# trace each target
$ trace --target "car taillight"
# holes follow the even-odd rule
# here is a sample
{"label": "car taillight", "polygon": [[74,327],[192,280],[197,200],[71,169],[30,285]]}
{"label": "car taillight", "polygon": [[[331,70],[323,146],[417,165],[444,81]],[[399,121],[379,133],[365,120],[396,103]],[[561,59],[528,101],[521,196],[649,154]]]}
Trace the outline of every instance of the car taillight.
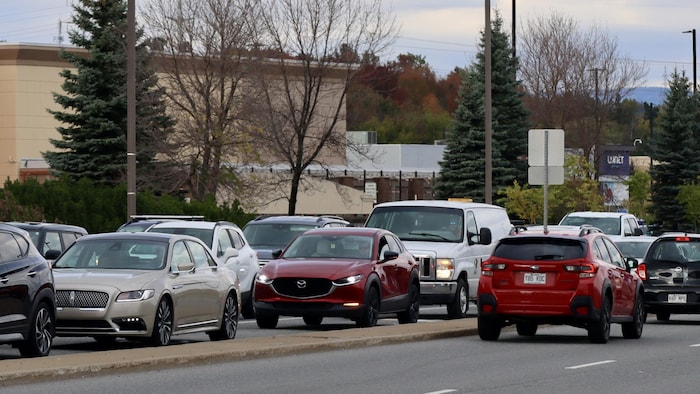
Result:
{"label": "car taillight", "polygon": [[482,265],[482,269],[481,274],[487,276],[493,276],[493,271],[498,271],[505,270],[507,266],[505,263],[488,263]]}
{"label": "car taillight", "polygon": [[579,272],[579,278],[589,278],[595,276],[598,268],[596,264],[585,263],[584,264],[580,264],[564,265],[563,267],[565,271],[570,272]]}
{"label": "car taillight", "polygon": [[642,281],[646,281],[647,279],[647,270],[646,265],[644,262],[637,267],[637,273],[640,278]]}

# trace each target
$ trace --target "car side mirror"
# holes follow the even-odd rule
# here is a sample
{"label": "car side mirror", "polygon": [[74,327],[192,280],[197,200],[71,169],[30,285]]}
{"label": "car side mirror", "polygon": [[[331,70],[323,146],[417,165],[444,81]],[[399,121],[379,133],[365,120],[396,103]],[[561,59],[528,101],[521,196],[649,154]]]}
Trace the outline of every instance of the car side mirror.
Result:
{"label": "car side mirror", "polygon": [[240,253],[237,249],[233,248],[227,248],[219,257],[221,264],[228,264],[228,261],[232,258],[238,257]]}
{"label": "car side mirror", "polygon": [[488,245],[492,243],[492,234],[489,228],[482,228],[480,229],[479,238],[479,244],[486,245]]}
{"label": "car side mirror", "polygon": [[630,270],[635,269],[638,267],[639,263],[637,259],[632,257],[627,257],[626,260],[627,271],[632,271]]}
{"label": "car side mirror", "polygon": [[381,263],[396,259],[398,258],[399,254],[399,253],[395,251],[387,250],[388,251],[384,252],[384,258],[379,262]]}
{"label": "car side mirror", "polygon": [[282,252],[282,249],[277,249],[272,252],[272,257],[275,259],[279,258]]}
{"label": "car side mirror", "polygon": [[60,250],[52,249],[51,249],[46,251],[44,256],[46,260],[54,260],[58,258],[61,254],[62,253]]}
{"label": "car side mirror", "polygon": [[194,268],[194,264],[190,261],[186,261],[188,262],[183,262],[178,264],[177,266],[177,270],[174,272],[188,272],[193,270]]}
{"label": "car side mirror", "polygon": [[633,235],[635,236],[639,236],[643,235],[643,233],[642,229],[638,227],[633,230]]}

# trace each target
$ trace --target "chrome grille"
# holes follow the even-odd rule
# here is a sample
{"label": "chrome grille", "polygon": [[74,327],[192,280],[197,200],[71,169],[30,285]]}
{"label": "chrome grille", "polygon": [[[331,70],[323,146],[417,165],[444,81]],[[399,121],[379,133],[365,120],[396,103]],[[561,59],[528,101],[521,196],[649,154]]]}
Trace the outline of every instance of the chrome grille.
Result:
{"label": "chrome grille", "polygon": [[109,300],[109,293],[94,291],[68,290],[57,290],[55,296],[57,307],[62,308],[105,308]]}
{"label": "chrome grille", "polygon": [[331,281],[327,279],[313,278],[280,278],[273,281],[272,286],[275,292],[280,295],[298,299],[312,298],[324,296],[330,293],[333,287],[333,285]]}
{"label": "chrome grille", "polygon": [[420,271],[421,279],[435,279],[435,273],[434,275],[435,267],[435,260],[430,256],[414,256],[416,260],[420,266]]}

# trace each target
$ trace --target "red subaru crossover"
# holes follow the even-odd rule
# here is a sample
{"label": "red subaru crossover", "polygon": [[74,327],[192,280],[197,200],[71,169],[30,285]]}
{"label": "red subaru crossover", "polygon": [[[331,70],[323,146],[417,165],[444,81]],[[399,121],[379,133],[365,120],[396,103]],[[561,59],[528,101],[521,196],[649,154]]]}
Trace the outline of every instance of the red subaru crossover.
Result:
{"label": "red subaru crossover", "polygon": [[498,340],[502,327],[514,324],[520,336],[535,336],[539,324],[568,325],[586,329],[591,343],[606,343],[609,339],[611,323],[621,323],[624,338],[641,338],[644,321],[643,285],[638,276],[630,271],[636,267],[636,259],[624,257],[611,239],[598,228],[584,225],[580,227],[568,226],[549,226],[515,227],[509,236],[501,239],[495,247],[491,257],[483,263],[478,289],[478,332],[482,340]]}

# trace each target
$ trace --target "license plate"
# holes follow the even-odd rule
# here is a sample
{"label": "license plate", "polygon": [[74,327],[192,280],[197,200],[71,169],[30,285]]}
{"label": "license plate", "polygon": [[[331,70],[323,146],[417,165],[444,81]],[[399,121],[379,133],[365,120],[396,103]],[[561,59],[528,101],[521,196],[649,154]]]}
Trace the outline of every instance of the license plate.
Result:
{"label": "license plate", "polygon": [[687,301],[687,295],[685,294],[668,294],[668,302],[671,303],[686,303]]}
{"label": "license plate", "polygon": [[541,285],[546,284],[546,274],[544,273],[525,273],[524,276],[524,283],[527,284],[534,284]]}

